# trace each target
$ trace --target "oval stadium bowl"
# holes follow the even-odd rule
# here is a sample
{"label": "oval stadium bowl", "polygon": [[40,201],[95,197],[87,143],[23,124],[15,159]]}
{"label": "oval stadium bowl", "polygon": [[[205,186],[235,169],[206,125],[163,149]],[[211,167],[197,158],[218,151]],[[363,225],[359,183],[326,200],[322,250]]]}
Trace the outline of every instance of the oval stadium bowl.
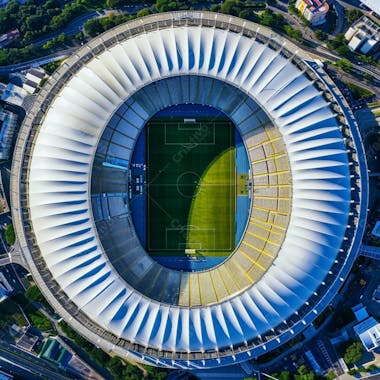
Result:
{"label": "oval stadium bowl", "polygon": [[[367,170],[361,141],[355,121],[339,91],[320,66],[294,44],[264,27],[235,17],[207,12],[182,11],[148,16],[119,26],[90,41],[62,64],[41,90],[23,124],[15,149],[12,171],[12,213],[21,251],[38,286],[56,311],[81,335],[106,351],[152,365],[179,368],[207,368],[257,358],[293,338],[307,327],[331,301],[345,279],[356,257],[365,225],[367,205]],[[232,120],[241,135],[248,154],[252,184],[252,199],[247,226],[241,239],[228,259],[216,267],[197,272],[184,272],[163,267],[148,255],[138,239],[129,212],[125,187],[129,163],[137,138],[149,119],[163,108],[186,103],[208,105],[220,110]],[[102,212],[98,211],[95,199],[102,199]]]}

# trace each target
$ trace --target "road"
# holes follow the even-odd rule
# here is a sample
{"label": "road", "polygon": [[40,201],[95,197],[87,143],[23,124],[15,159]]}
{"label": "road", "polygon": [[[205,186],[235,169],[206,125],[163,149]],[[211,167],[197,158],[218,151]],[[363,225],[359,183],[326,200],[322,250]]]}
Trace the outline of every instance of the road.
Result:
{"label": "road", "polygon": [[[326,59],[332,62],[336,62],[338,60],[343,58],[325,47],[320,42],[315,39],[313,32],[310,28],[303,26],[298,17],[289,13],[278,7],[272,6],[267,6],[270,10],[277,12],[283,15],[288,23],[302,32],[304,39],[313,44],[318,43],[317,47],[313,48],[303,45],[296,41],[293,41],[299,48],[304,50],[319,58]],[[376,67],[368,64],[351,62],[353,69],[369,74],[374,77],[378,81],[380,81],[380,74]],[[337,32],[336,34],[343,30],[345,18],[345,14],[343,6],[337,0],[333,3],[336,7],[338,16],[338,24],[341,23],[334,33]],[[372,91],[380,98],[379,83],[374,83],[374,85],[369,88],[363,82],[356,80],[357,84]]]}
{"label": "road", "polygon": [[38,46],[40,46],[52,39],[63,33],[67,36],[70,36],[76,34],[82,30],[84,25],[88,20],[99,16],[99,12],[92,11],[81,16],[75,19],[68,24],[65,28],[48,34],[38,39],[32,41],[29,43]]}
{"label": "road", "polygon": [[[10,73],[27,69],[33,67],[41,65],[64,58],[72,54],[78,48],[71,48],[60,51],[48,56],[13,65],[0,67],[0,75],[7,75]],[[309,42],[315,44],[316,41],[314,37],[313,32],[310,28],[303,26],[297,16],[288,13],[284,7],[279,6],[267,6],[270,10],[282,14],[286,19],[289,24],[295,27],[303,33],[303,37]],[[50,34],[33,42],[41,44],[63,32],[70,34],[75,34],[81,29],[87,20],[99,15],[99,12],[91,12],[74,20],[64,29]],[[304,50],[319,58],[326,59],[334,62],[342,58],[321,45],[321,44],[314,49],[293,41],[297,45]],[[372,75],[376,80],[380,81],[380,73],[374,66],[366,64],[360,64],[352,63],[353,68],[359,71]],[[341,3],[346,7],[346,3],[339,0],[339,5],[337,5],[338,14],[344,14],[344,9]],[[142,5],[127,9],[126,13],[135,13],[144,6]],[[377,84],[375,83],[371,90],[376,93],[377,97],[380,97],[380,90],[377,90]],[[361,82],[359,82],[362,87],[367,87]],[[350,7],[356,7],[354,4]],[[351,0],[353,3],[355,0]]]}
{"label": "road", "polygon": [[359,0],[338,0],[341,5],[348,9],[355,9],[359,10],[363,12],[365,12],[364,9],[359,5],[361,4]]}
{"label": "road", "polygon": [[311,43],[315,43],[314,33],[313,33],[311,29],[303,25],[299,18],[295,15],[290,13],[285,9],[282,7],[277,5],[273,5],[273,6],[268,4],[268,9],[274,12],[279,13],[285,18],[286,22],[288,22],[292,27],[301,31],[303,38],[310,42]]}
{"label": "road", "polygon": [[359,80],[354,76],[344,72],[340,70],[334,66],[330,65],[328,68],[329,71],[334,73],[340,80],[353,83],[368,90],[376,95],[379,100],[380,98],[380,88],[378,82],[379,81],[376,81],[372,84],[368,84]]}
{"label": "road", "polygon": [[[85,14],[71,21],[66,27],[62,29],[48,34],[40,38],[34,40],[29,43],[38,46],[40,46],[52,39],[63,33],[67,36],[72,36],[83,30],[84,24],[89,20],[93,18],[101,17],[105,17],[111,14],[111,13],[116,14],[121,12],[113,10],[103,10],[102,12],[92,11]],[[123,13],[130,14],[135,14],[145,6],[143,5],[131,6],[125,6]]]}
{"label": "road", "polygon": [[333,33],[334,37],[338,34],[343,32],[345,25],[346,18],[345,15],[345,7],[337,0],[333,1],[333,7],[337,16],[337,20],[335,29]]}
{"label": "road", "polygon": [[27,353],[14,347],[9,345],[5,342],[1,342],[0,349],[0,364],[4,369],[8,369],[15,372],[21,376],[27,374],[27,379],[40,379],[42,378],[60,380],[67,380],[71,378],[68,374],[64,372],[52,363],[50,363],[33,355]]}
{"label": "road", "polygon": [[74,52],[78,48],[74,47],[76,48],[71,48],[59,51],[53,54],[47,56],[24,62],[17,64],[6,66],[0,66],[0,75],[8,75],[11,73],[20,71],[46,64],[51,62],[59,60],[67,57],[74,53]]}
{"label": "road", "polygon": [[[318,46],[317,48],[312,48],[299,44],[297,44],[300,48],[308,52],[313,56],[319,57],[328,60],[332,62],[336,62],[338,60],[343,58],[326,48],[322,46]],[[369,64],[358,64],[351,62],[353,69],[367,73],[373,76],[376,80],[380,81],[380,75],[379,70],[375,67]]]}
{"label": "road", "polygon": [[11,263],[10,258],[8,254],[4,254],[0,255],[0,266],[4,266],[9,264]]}

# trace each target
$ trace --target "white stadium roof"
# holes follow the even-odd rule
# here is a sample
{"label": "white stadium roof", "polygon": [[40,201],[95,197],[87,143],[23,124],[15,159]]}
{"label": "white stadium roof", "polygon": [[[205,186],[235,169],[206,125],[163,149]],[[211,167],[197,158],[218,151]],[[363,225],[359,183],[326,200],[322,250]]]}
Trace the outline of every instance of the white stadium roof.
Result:
{"label": "white stadium roof", "polygon": [[[144,32],[115,39],[110,33],[95,42],[114,39],[107,49],[98,53],[93,42],[92,49],[95,56],[70,73],[75,64],[68,63],[64,85],[58,93],[49,97],[49,88],[39,96],[45,99],[44,115],[34,139],[32,155],[29,160],[28,189],[27,193],[30,221],[41,259],[59,288],[88,318],[113,336],[154,351],[201,353],[193,360],[155,360],[156,354],[147,352],[138,359],[162,365],[178,366],[211,366],[202,353],[228,347],[239,347],[255,340],[265,353],[263,336],[281,325],[288,326],[292,317],[308,305],[331,273],[347,234],[352,196],[347,149],[335,114],[325,96],[310,78],[289,59],[258,40],[226,29],[187,24],[185,16],[178,26],[149,29],[140,21]],[[94,157],[103,132],[113,121],[118,109],[118,125],[136,138],[146,121],[161,108],[182,102],[204,102],[224,111],[233,121],[242,134],[247,147],[261,141],[257,132],[269,128],[279,135],[286,150],[286,159],[272,164],[287,166],[267,169],[263,175],[251,155],[253,179],[266,178],[265,188],[252,207],[253,219],[265,214],[269,224],[277,225],[270,215],[284,214],[283,236],[269,261],[265,261],[270,246],[261,247],[255,257],[240,246],[222,268],[207,271],[196,278],[201,289],[210,287],[222,270],[242,278],[248,274],[235,268],[254,263],[250,282],[240,284],[236,290],[225,289],[207,296],[180,301],[185,292],[184,275],[168,270],[165,281],[174,278],[175,298],[161,298],[144,292],[144,287],[135,279],[157,266],[136,242],[138,256],[126,270],[127,275],[121,275],[116,264],[109,259],[93,217],[90,199],[91,177]],[[272,187],[280,188],[287,179],[290,190],[283,198],[289,199],[283,204],[279,189],[274,203],[260,203],[260,198],[272,198],[268,190]],[[206,19],[219,17],[222,21],[228,16],[186,12],[187,17]],[[149,100],[150,84],[162,82],[160,95]],[[215,86],[208,99],[204,98],[206,84]],[[222,87],[232,96],[218,96]],[[161,15],[173,22],[177,14]],[[32,257],[25,254],[31,268],[35,268]],[[128,147],[122,155],[127,161],[131,151]],[[32,117],[24,123],[32,126]],[[243,101],[234,104],[235,96]],[[270,182],[272,177],[276,178],[274,185]],[[83,54],[91,47],[82,48]],[[219,82],[228,84],[219,88]]]}
{"label": "white stadium roof", "polygon": [[361,2],[373,11],[380,17],[380,4],[378,0],[361,0]]}

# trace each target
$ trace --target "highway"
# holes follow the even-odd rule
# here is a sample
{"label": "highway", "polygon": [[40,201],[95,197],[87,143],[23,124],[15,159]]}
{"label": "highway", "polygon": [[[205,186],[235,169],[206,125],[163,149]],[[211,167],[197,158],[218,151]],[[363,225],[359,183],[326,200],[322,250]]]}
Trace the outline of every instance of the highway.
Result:
{"label": "highway", "polygon": [[33,355],[29,354],[14,347],[10,346],[3,342],[1,342],[0,349],[0,366],[6,369],[16,373],[28,379],[44,379],[67,380],[72,378],[52,363],[50,363]]}
{"label": "highway", "polygon": [[363,82],[359,80],[354,76],[338,69],[337,67],[330,65],[327,70],[334,72],[337,77],[341,80],[351,82],[359,86],[364,88],[373,93],[380,99],[380,92],[379,81],[375,81],[374,83],[370,84]]}
{"label": "highway", "polygon": [[0,266],[4,266],[10,264],[11,262],[10,258],[8,254],[4,254],[0,255]]}
{"label": "highway", "polygon": [[337,0],[333,1],[333,5],[335,12],[337,16],[337,20],[335,29],[333,33],[331,33],[335,36],[338,34],[343,32],[345,25],[346,21],[345,16],[345,7]]}
{"label": "highway", "polygon": [[[268,6],[269,9],[275,12],[282,14],[288,23],[302,32],[304,39],[308,42],[313,44],[317,43],[319,46],[313,47],[306,46],[296,41],[293,41],[299,48],[305,50],[318,59],[325,59],[335,63],[338,60],[343,58],[327,48],[320,42],[316,40],[312,31],[310,28],[303,26],[298,17],[287,12],[282,7],[276,6]],[[358,9],[358,7],[354,5],[350,5],[340,0],[335,0],[334,3],[338,17],[337,22],[337,27],[333,34],[335,35],[342,32],[345,25],[345,8],[354,9]],[[369,74],[374,77],[378,81],[380,81],[380,74],[376,67],[372,65],[364,63],[351,62],[353,69],[365,73]],[[352,77],[348,78],[353,82],[375,93],[378,98],[380,98],[379,84],[375,82],[372,86],[368,86],[364,83]],[[345,73],[341,75],[348,76]]]}
{"label": "highway", "polygon": [[[71,55],[77,48],[71,48],[62,50],[50,55],[14,65],[4,66],[0,66],[0,75],[7,75],[13,72],[24,70],[51,62],[59,60]],[[87,20],[96,17],[103,17],[108,12],[104,10],[103,14],[93,11],[81,16],[74,20],[65,28],[59,31],[51,33],[37,40],[32,41],[34,44],[41,45],[49,40],[62,33],[67,35],[71,35],[79,32]],[[281,13],[291,25],[299,30],[303,33],[303,37],[309,42],[315,44],[316,40],[311,29],[303,26],[301,22],[297,16],[288,13],[282,5],[278,4],[274,6],[267,6],[270,10]],[[315,48],[311,48],[295,41],[292,41],[302,49],[308,52],[313,56],[335,62],[342,57],[331,51],[318,42],[319,46]],[[348,4],[348,2],[354,2],[354,0],[335,0],[334,5],[337,11],[338,16],[337,29],[341,30],[344,26],[344,8],[359,8],[353,4]],[[380,72],[372,65],[352,62],[352,67],[356,70],[372,75],[378,81],[380,81]],[[143,5],[128,8],[125,13],[134,13],[143,7]],[[376,89],[379,87],[375,82],[371,89],[380,99],[380,90]],[[365,84],[357,81],[359,85],[366,88]],[[207,2],[205,5],[209,5]]]}
{"label": "highway", "polygon": [[81,16],[71,21],[66,27],[62,29],[48,34],[38,39],[32,41],[29,43],[38,46],[40,46],[52,39],[63,33],[67,36],[70,36],[76,34],[82,30],[84,25],[88,20],[99,16],[99,12],[92,11]]}
{"label": "highway", "polygon": [[77,48],[71,48],[69,49],[62,50],[53,54],[28,61],[17,64],[6,66],[0,66],[0,75],[8,75],[11,73],[20,71],[46,64],[51,62],[59,60],[67,57],[74,53]]}

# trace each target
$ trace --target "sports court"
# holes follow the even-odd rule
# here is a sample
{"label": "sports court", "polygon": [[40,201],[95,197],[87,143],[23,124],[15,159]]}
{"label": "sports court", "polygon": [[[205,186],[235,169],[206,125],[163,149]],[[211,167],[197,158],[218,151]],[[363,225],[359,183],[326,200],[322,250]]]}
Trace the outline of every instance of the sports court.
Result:
{"label": "sports court", "polygon": [[202,256],[227,256],[235,247],[236,176],[235,161],[235,126],[225,115],[212,118],[202,117],[191,118],[169,117],[154,117],[146,126],[147,196],[147,251],[153,256],[185,256],[191,253]]}

